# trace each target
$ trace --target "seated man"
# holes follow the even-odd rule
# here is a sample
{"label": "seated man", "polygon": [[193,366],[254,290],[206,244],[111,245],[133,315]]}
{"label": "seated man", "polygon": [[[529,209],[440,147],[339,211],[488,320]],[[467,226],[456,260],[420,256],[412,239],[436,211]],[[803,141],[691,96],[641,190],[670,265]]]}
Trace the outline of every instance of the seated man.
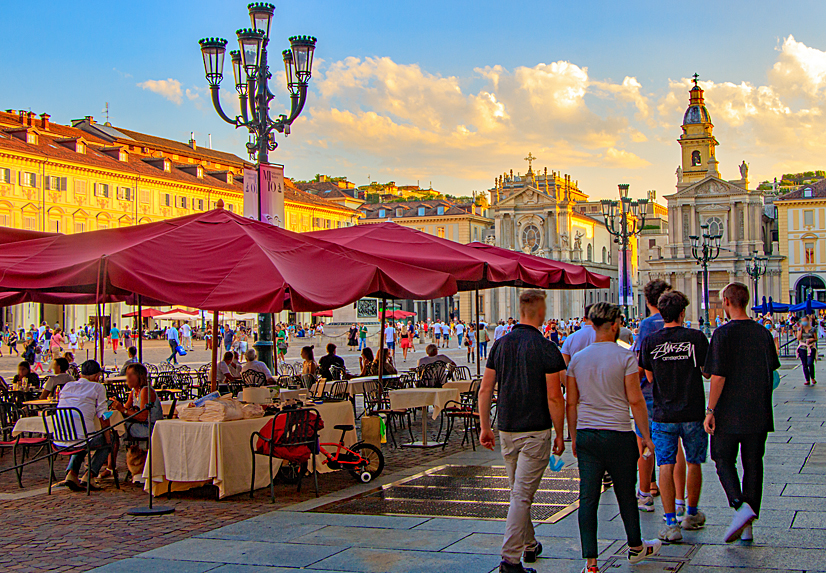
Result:
{"label": "seated man", "polygon": [[53,362],[52,369],[56,375],[49,377],[40,396],[40,400],[44,400],[55,394],[55,392],[58,387],[62,388],[66,383],[75,381],[74,377],[68,373],[69,367],[69,361],[64,357],[58,357]]}
{"label": "seated man", "polygon": [[[104,386],[98,382],[103,374],[100,366],[95,360],[88,360],[81,365],[81,378],[76,381],[65,383],[59,394],[58,408],[76,408],[81,411],[87,432],[92,434],[96,429],[95,418],[98,418],[102,429],[109,427],[109,420],[103,416],[107,413],[107,398]],[[111,432],[105,432],[92,438],[90,445],[94,453],[89,464],[90,476],[97,476],[106,462],[111,450]],[[65,483],[72,491],[85,491],[86,485],[79,482],[78,473],[87,454],[83,451],[70,457]],[[83,435],[83,426],[75,419],[76,433]],[[58,447],[73,445],[57,442]],[[100,489],[92,484],[91,490]]]}
{"label": "seated man", "polygon": [[438,347],[434,344],[429,344],[425,349],[427,356],[420,358],[417,365],[420,368],[425,365],[440,361],[447,363],[450,369],[455,368],[456,366],[455,362],[448,357],[442,354],[438,354]]}
{"label": "seated man", "polygon": [[137,356],[137,348],[133,346],[130,346],[127,351],[128,353],[128,358],[123,364],[120,371],[120,376],[125,376],[127,372],[127,367],[131,364],[139,363]]}
{"label": "seated man", "polygon": [[345,364],[343,359],[336,355],[336,344],[331,343],[326,346],[327,351],[327,355],[323,356],[319,361],[319,374],[327,380],[332,380],[333,376],[331,370],[330,371],[331,366],[336,366],[345,369]]}
{"label": "seated man", "polygon": [[216,378],[217,384],[226,386],[229,382],[240,379],[241,370],[234,361],[234,353],[228,350],[224,355],[222,361],[217,364],[217,374]]}
{"label": "seated man", "polygon": [[272,384],[276,383],[276,380],[265,363],[257,360],[257,351],[253,348],[249,348],[245,354],[246,361],[242,368],[242,373],[249,370],[260,372],[265,376],[267,382]]}

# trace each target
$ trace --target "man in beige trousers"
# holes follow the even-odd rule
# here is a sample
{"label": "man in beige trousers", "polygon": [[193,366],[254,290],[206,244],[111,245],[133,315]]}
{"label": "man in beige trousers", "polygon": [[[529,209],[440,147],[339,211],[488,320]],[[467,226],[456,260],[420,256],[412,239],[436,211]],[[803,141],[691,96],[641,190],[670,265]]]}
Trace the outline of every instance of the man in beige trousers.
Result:
{"label": "man in beige trousers", "polygon": [[507,334],[495,342],[490,351],[479,393],[479,408],[481,420],[480,444],[492,450],[496,444],[490,421],[491,400],[494,388],[498,383],[497,417],[501,448],[511,488],[510,501],[501,555],[500,573],[535,573],[534,569],[523,567],[522,560],[532,564],[542,552],[542,546],[535,538],[530,512],[533,499],[549,461],[551,450],[551,426],[555,431],[553,453],[560,456],[564,450],[563,429],[565,409],[559,374],[567,367],[557,346],[544,337],[540,330],[546,314],[545,292],[527,289],[520,295],[520,322]]}

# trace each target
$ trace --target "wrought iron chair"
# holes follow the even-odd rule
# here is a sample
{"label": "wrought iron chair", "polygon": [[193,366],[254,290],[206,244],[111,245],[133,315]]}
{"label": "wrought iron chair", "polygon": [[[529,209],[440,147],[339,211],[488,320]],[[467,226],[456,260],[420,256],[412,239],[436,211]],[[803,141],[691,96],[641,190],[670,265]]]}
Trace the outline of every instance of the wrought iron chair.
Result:
{"label": "wrought iron chair", "polygon": [[[339,380],[331,384],[325,385],[324,399],[332,401],[343,401],[349,399],[349,385],[347,381]],[[330,389],[326,390],[328,386]]]}
{"label": "wrought iron chair", "polygon": [[364,415],[383,415],[387,420],[387,429],[392,444],[394,448],[398,447],[395,436],[396,432],[396,422],[400,420],[404,429],[405,422],[412,443],[414,440],[411,419],[409,410],[405,409],[391,409],[389,398],[385,390],[375,381],[365,381],[363,385],[363,390],[364,406],[365,410]]}
{"label": "wrought iron chair", "polygon": [[464,432],[461,446],[469,439],[474,451],[475,449],[474,433],[479,434],[479,422],[480,416],[478,410],[478,395],[480,384],[479,379],[472,382],[469,392],[461,393],[460,402],[450,401],[445,404],[445,408],[442,411],[442,417],[447,420],[447,428],[443,446],[443,450],[445,449],[456,420],[462,420],[464,424]]}
{"label": "wrought iron chair", "polygon": [[[12,450],[14,466],[18,466],[18,451],[21,451],[22,456],[20,462],[25,462],[27,454],[30,448],[35,447],[39,448],[48,446],[49,442],[48,438],[44,437],[24,437],[22,432],[17,437],[12,437],[12,430],[19,417],[19,411],[11,402],[0,402],[0,431],[2,434],[2,440],[0,440],[0,457],[8,449]],[[19,487],[23,488],[22,481],[23,467],[17,467],[15,471]]]}
{"label": "wrought iron chair", "polygon": [[[250,494],[250,499],[254,496],[257,456],[266,456],[269,462],[271,503],[275,502],[272,466],[272,460],[279,453],[304,446],[309,448],[315,487],[316,498],[319,496],[318,480],[316,468],[316,455],[319,451],[319,432],[323,425],[321,417],[316,409],[312,408],[280,411],[260,432],[254,432],[250,438],[250,446],[252,454],[252,470]],[[297,491],[300,492],[304,468],[303,464],[297,471]],[[261,433],[270,426],[270,435],[266,436]],[[281,448],[280,452],[276,452],[276,448]],[[279,428],[283,428],[279,433]]]}
{"label": "wrought iron chair", "polygon": [[261,372],[254,370],[250,369],[242,372],[242,379],[245,386],[255,387],[262,386],[266,385],[267,381],[266,376]]}
{"label": "wrought iron chair", "polygon": [[434,388],[440,388],[448,381],[448,363],[441,361],[437,361],[423,366],[419,369],[419,379],[417,383],[417,387]]}
{"label": "wrought iron chair", "polygon": [[[102,430],[90,435],[87,431],[85,420],[81,411],[77,408],[58,407],[44,410],[41,413],[49,442],[54,453],[63,456],[72,456],[76,454],[87,454],[87,463],[91,464],[92,457],[91,438],[101,434],[109,429]],[[55,456],[49,456],[50,471],[48,492],[50,496],[54,475],[54,462]],[[91,494],[92,475],[90,470],[87,482],[87,495]],[[115,487],[120,490],[117,468],[113,472]],[[82,432],[78,431],[77,422],[81,425]],[[58,442],[69,445],[59,445]]]}

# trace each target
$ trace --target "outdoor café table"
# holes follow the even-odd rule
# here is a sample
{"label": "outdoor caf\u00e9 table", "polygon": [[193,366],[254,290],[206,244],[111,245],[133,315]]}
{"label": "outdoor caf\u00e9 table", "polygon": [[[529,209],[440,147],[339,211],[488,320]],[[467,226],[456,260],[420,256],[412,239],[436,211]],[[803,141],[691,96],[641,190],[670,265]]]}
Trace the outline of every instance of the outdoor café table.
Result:
{"label": "outdoor caf\u00e9 table", "polygon": [[443,384],[442,388],[453,388],[458,389],[460,393],[464,393],[469,392],[473,381],[462,380],[464,381],[451,381]]}
{"label": "outdoor caf\u00e9 table", "polygon": [[[152,438],[153,474],[154,494],[160,495],[169,491],[181,491],[211,483],[219,488],[219,499],[249,491],[252,466],[250,447],[250,436],[264,427],[271,417],[221,422],[191,422],[177,419],[160,421],[155,424]],[[330,402],[322,404],[311,404],[307,406],[318,409],[324,423],[324,428],[320,433],[320,442],[337,442],[342,431],[333,429],[336,424],[355,424],[352,408],[348,402]],[[255,489],[268,487],[269,472],[257,463]],[[345,437],[345,444],[350,445],[358,441],[354,430]],[[316,462],[320,473],[331,471],[321,463],[323,456],[318,456]],[[145,490],[150,486],[148,462],[144,468]],[[273,473],[281,466],[281,460],[273,458]]]}
{"label": "outdoor caf\u00e9 table", "polygon": [[[12,436],[15,437],[20,434],[25,432],[46,434],[46,429],[44,426],[43,419],[41,415],[21,417],[15,424],[12,430]],[[111,415],[109,419],[110,424],[113,425],[123,421],[123,415],[118,411],[110,411]],[[116,429],[119,435],[124,436],[126,431],[125,424],[120,424]],[[100,430],[99,418],[95,418],[95,428],[91,429],[87,428],[89,432]],[[58,403],[49,401],[51,406],[56,406]]]}
{"label": "outdoor caf\u00e9 table", "polygon": [[409,389],[392,390],[388,392],[391,410],[399,410],[422,407],[422,440],[402,445],[404,447],[412,447],[425,448],[441,446],[441,443],[428,442],[427,427],[427,406],[433,406],[433,419],[437,418],[447,402],[459,400],[459,390],[455,388],[407,388]]}

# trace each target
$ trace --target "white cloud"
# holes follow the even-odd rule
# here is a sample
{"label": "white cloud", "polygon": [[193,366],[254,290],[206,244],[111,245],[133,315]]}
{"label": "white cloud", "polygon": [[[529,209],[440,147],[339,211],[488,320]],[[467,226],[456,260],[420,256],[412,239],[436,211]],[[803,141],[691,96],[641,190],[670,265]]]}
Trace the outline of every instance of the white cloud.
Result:
{"label": "white cloud", "polygon": [[[142,88],[154,92],[162,96],[168,100],[178,105],[182,103],[183,93],[181,87],[181,82],[171,78],[164,80],[148,80],[136,84]],[[187,90],[187,96],[189,97],[190,90]]]}

